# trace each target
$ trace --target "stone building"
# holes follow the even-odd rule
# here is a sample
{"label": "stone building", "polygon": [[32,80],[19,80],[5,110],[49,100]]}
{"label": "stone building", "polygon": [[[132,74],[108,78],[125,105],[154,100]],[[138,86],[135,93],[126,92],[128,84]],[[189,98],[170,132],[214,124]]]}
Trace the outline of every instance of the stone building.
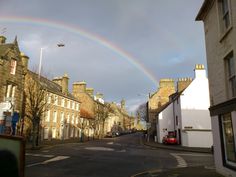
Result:
{"label": "stone building", "polygon": [[[69,78],[66,73],[64,76],[55,78],[52,81],[46,78],[47,77],[40,76],[40,79],[37,74],[31,71],[27,71],[25,87],[30,86],[30,79],[39,80],[42,87],[47,93],[47,97],[46,100],[48,104],[46,109],[43,114],[40,124],[40,136],[42,141],[61,140],[71,139],[76,138],[80,138],[81,131],[80,108],[80,102],[68,92],[68,86]],[[29,121],[29,119],[25,118],[25,130],[27,138],[27,133],[32,133],[32,122]],[[27,114],[27,108],[26,110]]]}
{"label": "stone building", "polygon": [[82,132],[83,140],[88,140],[94,138],[95,131],[96,125],[95,126],[96,115],[95,111],[96,105],[94,98],[94,89],[92,88],[87,88],[87,86],[86,82],[74,82],[73,84],[72,93],[74,97],[78,99],[81,103],[80,105],[81,117],[82,122],[83,126]]}
{"label": "stone building", "polygon": [[236,81],[236,29],[236,0],[205,0],[196,18],[197,21],[203,21],[204,25],[205,38],[207,59],[210,95],[210,111],[212,122],[213,135],[214,155],[216,170],[226,176],[236,176],[236,133]]}
{"label": "stone building", "polygon": [[169,96],[174,93],[175,93],[175,83],[173,79],[161,79],[159,83],[159,87],[157,91],[149,96],[148,105],[148,118],[147,122],[152,125],[151,126],[148,132],[150,134],[148,135],[153,135],[154,131],[156,130],[155,126],[156,120],[156,114],[159,107],[160,107],[169,101]]}
{"label": "stone building", "polygon": [[[24,87],[24,79],[27,69],[28,61],[28,57],[22,53],[21,54],[16,37],[13,43],[6,43],[6,39],[4,36],[0,36],[0,126],[5,126],[6,114],[8,114],[7,117],[12,116],[14,112],[19,115],[21,116],[22,112],[23,93]],[[0,133],[5,130],[0,128]],[[19,130],[19,123],[17,129]]]}

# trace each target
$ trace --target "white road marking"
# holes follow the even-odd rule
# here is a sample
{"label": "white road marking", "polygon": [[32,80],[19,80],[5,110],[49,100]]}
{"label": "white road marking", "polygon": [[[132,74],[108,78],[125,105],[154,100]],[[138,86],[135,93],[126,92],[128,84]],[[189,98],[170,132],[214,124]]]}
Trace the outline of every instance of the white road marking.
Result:
{"label": "white road marking", "polygon": [[48,164],[48,163],[62,160],[69,158],[69,156],[57,156],[53,158],[45,161],[32,164],[26,165],[26,167],[30,167],[40,165]]}
{"label": "white road marking", "polygon": [[45,157],[50,158],[56,156],[54,155],[38,154],[28,153],[25,153],[25,155],[30,156],[41,157]]}
{"label": "white road marking", "polygon": [[170,153],[170,156],[171,154],[174,158],[175,156],[175,160],[176,159],[178,163],[177,167],[187,167],[187,164],[185,160],[180,156],[179,155],[174,153]]}
{"label": "white road marking", "polygon": [[115,143],[113,142],[109,142],[106,144],[112,145]]}
{"label": "white road marking", "polygon": [[187,153],[189,154],[181,153],[171,153],[173,154],[181,156],[187,156],[200,157],[210,157],[213,155],[209,154],[199,154]]}
{"label": "white road marking", "polygon": [[114,149],[105,147],[87,147],[84,149],[88,150],[99,151],[114,151]]}

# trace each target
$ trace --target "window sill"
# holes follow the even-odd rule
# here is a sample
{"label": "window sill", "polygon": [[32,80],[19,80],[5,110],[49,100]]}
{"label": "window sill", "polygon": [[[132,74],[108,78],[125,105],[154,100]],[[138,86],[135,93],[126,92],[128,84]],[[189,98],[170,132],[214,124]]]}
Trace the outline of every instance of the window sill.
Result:
{"label": "window sill", "polygon": [[224,31],[220,38],[220,43],[223,41],[230,32],[232,29],[233,28],[232,25],[228,27],[227,30]]}

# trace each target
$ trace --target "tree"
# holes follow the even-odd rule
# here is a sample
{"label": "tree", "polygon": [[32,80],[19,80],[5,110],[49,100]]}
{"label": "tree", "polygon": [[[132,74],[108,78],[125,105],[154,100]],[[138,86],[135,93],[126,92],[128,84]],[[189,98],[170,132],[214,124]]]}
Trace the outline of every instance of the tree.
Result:
{"label": "tree", "polygon": [[136,110],[136,116],[140,118],[140,120],[147,121],[147,103],[144,103],[140,105],[139,106]]}
{"label": "tree", "polygon": [[38,145],[39,141],[39,137],[40,125],[41,119],[45,111],[46,112],[47,111],[49,106],[48,101],[48,94],[47,92],[40,81],[41,77],[40,79],[35,73],[29,71],[26,76],[25,89],[25,115],[30,121],[32,125],[32,148],[34,148]]}

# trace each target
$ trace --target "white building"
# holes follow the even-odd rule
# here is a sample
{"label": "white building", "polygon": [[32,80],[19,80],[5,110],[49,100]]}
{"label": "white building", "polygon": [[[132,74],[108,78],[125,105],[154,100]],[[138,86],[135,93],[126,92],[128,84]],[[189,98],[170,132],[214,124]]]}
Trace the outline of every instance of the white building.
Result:
{"label": "white building", "polygon": [[236,49],[236,0],[205,0],[196,18],[197,21],[203,21],[204,26],[207,61],[210,92],[210,112],[212,120],[212,124],[214,148],[214,155],[216,170],[226,176],[236,177],[236,78],[236,59],[235,55]]}
{"label": "white building", "polygon": [[170,132],[174,132],[177,138],[179,143],[183,146],[192,147],[211,147],[213,144],[211,128],[211,122],[210,115],[208,109],[210,105],[209,100],[209,91],[208,80],[206,76],[206,72],[203,65],[196,65],[195,72],[195,78],[185,89],[174,94],[170,97],[170,101],[160,109],[158,116],[157,123],[157,132],[158,142],[161,142],[163,137]]}

